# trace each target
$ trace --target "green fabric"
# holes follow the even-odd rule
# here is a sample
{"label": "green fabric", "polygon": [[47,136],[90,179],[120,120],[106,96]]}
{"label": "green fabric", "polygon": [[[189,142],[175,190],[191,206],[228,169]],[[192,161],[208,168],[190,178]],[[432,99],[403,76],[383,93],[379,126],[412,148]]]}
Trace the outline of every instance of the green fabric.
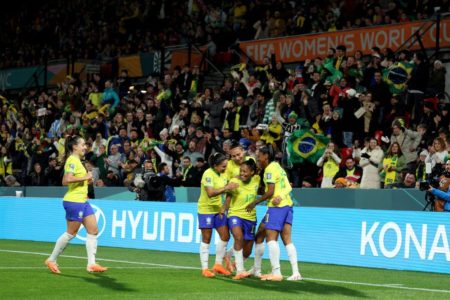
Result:
{"label": "green fabric", "polygon": [[289,138],[287,143],[287,147],[291,163],[301,163],[306,160],[312,163],[316,163],[318,159],[322,156],[329,141],[328,137],[321,135],[316,135],[313,131],[309,130],[302,129],[294,132]]}

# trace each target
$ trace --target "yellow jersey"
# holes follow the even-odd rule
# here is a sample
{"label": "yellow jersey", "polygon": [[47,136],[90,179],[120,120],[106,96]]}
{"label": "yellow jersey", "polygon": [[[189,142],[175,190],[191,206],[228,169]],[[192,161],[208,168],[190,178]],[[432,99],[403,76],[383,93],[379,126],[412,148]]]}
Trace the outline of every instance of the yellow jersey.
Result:
{"label": "yellow jersey", "polygon": [[232,197],[230,205],[228,212],[228,217],[235,216],[244,219],[252,221],[256,221],[256,207],[250,212],[246,212],[246,206],[252,202],[256,199],[258,189],[260,181],[260,175],[254,175],[248,183],[244,183],[241,179],[235,178],[231,179],[230,182],[237,183],[239,184],[239,188],[229,192]]}
{"label": "yellow jersey", "polygon": [[[276,207],[293,206],[293,202],[290,196],[292,189],[286,173],[283,169],[278,162],[272,162],[264,169],[264,176],[263,180],[265,184],[265,191],[269,190],[268,189],[268,184],[274,184],[275,186],[274,193],[271,199],[268,199],[268,207]],[[273,198],[277,197],[279,195],[282,199],[279,205],[275,206],[271,202]]]}
{"label": "yellow jersey", "polygon": [[[225,172],[226,175],[229,182],[232,178],[235,178],[239,176],[240,172],[240,166],[231,159],[230,159],[227,164],[227,166]],[[245,156],[244,159],[244,161],[246,161],[250,159],[253,159],[254,161],[254,158],[250,156]]]}
{"label": "yellow jersey", "polygon": [[218,195],[210,198],[206,192],[206,188],[209,187],[215,189],[221,189],[227,185],[227,178],[225,174],[218,174],[214,169],[210,168],[204,172],[201,181],[201,187],[200,196],[198,202],[198,214],[212,214],[219,213],[222,206],[223,199],[223,195]]}
{"label": "yellow jersey", "polygon": [[[68,183],[68,190],[64,197],[64,201],[83,203],[87,201],[88,188],[88,184],[87,179],[86,181],[74,183]],[[66,161],[64,168],[64,174],[72,173],[75,177],[80,178],[86,176],[87,172],[85,168],[78,157],[70,155]]]}

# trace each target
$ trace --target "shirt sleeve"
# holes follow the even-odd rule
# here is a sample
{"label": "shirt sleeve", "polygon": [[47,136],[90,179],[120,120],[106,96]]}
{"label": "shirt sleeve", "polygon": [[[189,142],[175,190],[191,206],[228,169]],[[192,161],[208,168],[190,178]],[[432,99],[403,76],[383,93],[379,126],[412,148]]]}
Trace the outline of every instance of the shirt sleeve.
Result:
{"label": "shirt sleeve", "polygon": [[212,174],[208,173],[210,172],[205,172],[205,173],[202,179],[202,183],[204,187],[214,187],[214,182]]}
{"label": "shirt sleeve", "polygon": [[65,165],[64,170],[64,174],[75,174],[75,168],[76,168],[75,164],[72,160],[68,160]]}
{"label": "shirt sleeve", "polygon": [[275,184],[276,182],[276,178],[275,178],[277,174],[276,175],[276,170],[272,169],[274,168],[268,167],[264,173],[264,179],[266,183],[268,183]]}

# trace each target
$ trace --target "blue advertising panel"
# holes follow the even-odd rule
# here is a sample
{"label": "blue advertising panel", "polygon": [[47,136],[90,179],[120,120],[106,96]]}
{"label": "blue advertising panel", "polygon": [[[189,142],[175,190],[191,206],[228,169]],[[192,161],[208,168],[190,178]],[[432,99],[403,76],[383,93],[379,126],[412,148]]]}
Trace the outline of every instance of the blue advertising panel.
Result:
{"label": "blue advertising panel", "polygon": [[[450,252],[448,238],[450,230],[449,215],[445,213],[363,210],[327,208],[310,208],[294,207],[293,241],[297,248],[299,261],[369,267],[445,273],[450,273]],[[95,210],[99,225],[99,245],[106,246],[198,253],[200,238],[197,219],[197,208],[195,203],[171,203],[114,201],[103,200],[91,202]],[[53,198],[25,198],[3,197],[0,201],[0,239],[10,239],[54,242],[65,229],[65,213],[60,200]],[[81,230],[73,243],[84,243],[85,231]],[[258,210],[258,220],[262,219],[266,208],[261,206]],[[281,245],[281,259],[288,259],[285,250]]]}

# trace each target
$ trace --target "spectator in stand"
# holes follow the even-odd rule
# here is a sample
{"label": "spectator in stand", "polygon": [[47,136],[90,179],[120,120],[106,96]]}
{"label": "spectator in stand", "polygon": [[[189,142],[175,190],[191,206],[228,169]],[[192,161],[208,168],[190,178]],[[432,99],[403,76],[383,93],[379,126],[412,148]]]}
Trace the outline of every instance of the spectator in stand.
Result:
{"label": "spectator in stand", "polygon": [[193,166],[189,157],[187,156],[183,156],[181,166],[178,168],[176,173],[177,175],[182,177],[182,186],[188,187],[195,186],[192,182],[194,178],[193,177],[193,170],[194,166]]}
{"label": "spectator in stand", "polygon": [[408,88],[407,99],[407,107],[409,112],[414,112],[411,117],[411,121],[415,124],[418,124],[422,117],[423,109],[423,101],[425,92],[427,88],[429,77],[429,69],[424,56],[421,52],[417,52],[419,53],[415,53],[413,57],[414,67],[411,73],[408,78],[407,84]]}
{"label": "spectator in stand", "polygon": [[311,176],[305,176],[302,181],[302,188],[312,188],[316,187],[317,183]]}
{"label": "spectator in stand", "polygon": [[9,155],[8,150],[6,147],[2,146],[0,150],[0,173],[1,179],[7,178],[5,177],[13,174],[12,161],[11,157]]}
{"label": "spectator in stand", "polygon": [[63,173],[62,168],[58,163],[56,158],[54,157],[50,157],[49,160],[48,166],[45,170],[44,173],[44,177],[47,178],[47,182],[49,186],[61,186],[62,182]]}
{"label": "spectator in stand", "polygon": [[416,164],[415,171],[415,176],[418,182],[422,181],[426,181],[428,179],[427,176],[428,175],[426,172],[426,165],[425,161],[428,155],[429,154],[427,150],[424,150],[420,152],[418,160]]}
{"label": "spectator in stand", "polygon": [[317,162],[317,166],[322,168],[322,177],[321,188],[328,188],[333,187],[333,180],[334,176],[338,173],[339,169],[339,164],[341,163],[341,159],[338,154],[339,151],[336,145],[332,142],[328,143],[328,144],[324,153]]}
{"label": "spectator in stand", "polygon": [[343,111],[342,121],[343,127],[343,143],[347,148],[351,148],[353,144],[353,140],[358,122],[355,116],[355,112],[360,108],[360,103],[356,97],[355,98],[356,94],[354,90],[346,93],[339,98],[339,107],[341,107]]}
{"label": "spectator in stand", "polygon": [[437,95],[445,93],[446,74],[446,70],[443,64],[440,60],[435,60],[433,64],[433,68],[431,72],[429,85],[429,89],[433,92],[433,94]]}
{"label": "spectator in stand", "polygon": [[369,91],[372,96],[373,102],[377,108],[378,112],[378,117],[376,121],[379,128],[382,123],[384,119],[385,114],[386,114],[385,110],[389,103],[391,99],[392,95],[390,91],[387,83],[382,80],[382,74],[379,70],[374,73],[374,79],[373,83],[369,87]]}
{"label": "spectator in stand", "polygon": [[435,138],[433,142],[432,146],[429,147],[429,153],[424,161],[431,164],[431,168],[433,169],[437,166],[439,168],[444,164],[447,159],[448,155],[448,153],[446,149],[445,141],[441,138]]}
{"label": "spectator in stand", "polygon": [[378,142],[375,138],[371,138],[369,144],[361,152],[361,158],[359,164],[363,171],[360,188],[365,189],[380,189],[380,177],[378,169],[379,165],[382,161],[384,156],[383,150],[378,146]]}
{"label": "spectator in stand", "polygon": [[384,188],[391,188],[393,184],[397,184],[401,182],[402,178],[401,177],[401,173],[404,169],[406,165],[406,161],[405,157],[402,152],[399,142],[393,142],[388,149],[382,163],[382,170],[380,176],[384,181]]}
{"label": "spectator in stand", "polygon": [[106,139],[103,138],[101,133],[97,133],[94,141],[92,146],[92,150],[95,155],[99,155],[100,153],[100,147],[102,144],[105,148],[107,146],[107,142]]}
{"label": "spectator in stand", "polygon": [[47,179],[43,171],[40,163],[35,163],[33,167],[33,171],[31,172],[29,177],[28,184],[31,186],[46,186],[47,184]]}
{"label": "spectator in stand", "polygon": [[116,175],[120,175],[120,170],[122,167],[123,162],[124,164],[124,159],[123,155],[119,152],[118,147],[119,146],[115,144],[111,146],[111,152],[109,156],[104,160],[106,165],[107,165],[108,175],[110,170],[111,171]]}
{"label": "spectator in stand", "polygon": [[390,139],[391,145],[395,142],[399,144],[405,160],[405,163],[409,165],[414,164],[417,158],[417,150],[416,150],[419,145],[421,140],[421,136],[418,132],[405,128],[403,119],[399,119],[393,122],[392,129],[392,134]]}
{"label": "spectator in stand", "polygon": [[102,186],[104,183],[104,186],[111,187],[113,187],[122,186],[120,182],[120,180],[118,174],[114,173],[114,171],[112,170],[108,170],[106,177],[104,180],[98,180],[102,183],[97,183],[97,186]]}
{"label": "spectator in stand", "polygon": [[399,183],[393,184],[392,187],[394,189],[406,189],[415,188],[416,186],[416,177],[414,173],[408,172],[407,172],[404,177],[403,181]]}
{"label": "spectator in stand", "polygon": [[116,108],[119,104],[120,100],[118,95],[113,89],[113,85],[111,81],[107,80],[105,83],[105,89],[103,93],[101,104],[102,106],[100,109],[101,112],[105,112],[107,111],[111,114],[115,112]]}
{"label": "spectator in stand", "polygon": [[281,143],[280,145],[281,140],[282,128],[281,124],[279,123],[277,119],[276,114],[273,114],[271,123],[268,126],[266,130],[264,130],[260,138],[263,141],[267,144],[271,144],[274,148],[275,149],[280,149]]}
{"label": "spectator in stand", "polygon": [[241,126],[247,125],[247,121],[249,112],[249,107],[245,103],[243,96],[237,96],[235,103],[229,102],[228,107],[227,105],[228,110],[227,114],[226,123],[233,133],[233,138],[238,139]]}
{"label": "spectator in stand", "polygon": [[356,187],[358,187],[361,182],[362,174],[362,169],[360,166],[356,165],[355,159],[351,156],[346,158],[345,162],[345,166],[341,167],[334,177],[333,179],[333,183],[334,185],[334,181],[338,178],[342,178],[346,179],[347,182]]}
{"label": "spectator in stand", "polygon": [[13,175],[7,175],[5,178],[5,183],[7,187],[17,187],[21,186],[20,184]]}
{"label": "spectator in stand", "polygon": [[196,151],[196,143],[195,141],[191,141],[188,145],[188,149],[183,153],[183,156],[186,156],[190,158],[190,161],[197,161],[198,158],[202,158],[204,157],[202,153]]}

